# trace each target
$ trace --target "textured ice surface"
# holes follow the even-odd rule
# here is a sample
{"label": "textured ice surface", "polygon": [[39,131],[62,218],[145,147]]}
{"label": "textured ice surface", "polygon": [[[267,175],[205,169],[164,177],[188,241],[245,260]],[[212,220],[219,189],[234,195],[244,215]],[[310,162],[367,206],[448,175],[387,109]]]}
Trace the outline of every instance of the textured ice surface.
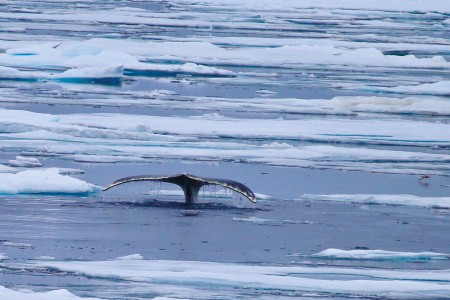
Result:
{"label": "textured ice surface", "polygon": [[61,175],[58,169],[54,168],[38,170],[28,170],[10,174],[11,173],[0,174],[0,194],[81,194],[92,193],[100,188],[81,180],[65,175]]}
{"label": "textured ice surface", "polygon": [[304,195],[300,198],[303,200],[320,201],[339,201],[352,203],[371,204],[385,204],[390,205],[413,206],[432,208],[443,208],[445,209],[450,208],[450,197],[420,197],[412,195],[401,195],[397,194],[389,195],[385,195],[381,194],[377,195],[366,195],[356,194],[354,195]]}

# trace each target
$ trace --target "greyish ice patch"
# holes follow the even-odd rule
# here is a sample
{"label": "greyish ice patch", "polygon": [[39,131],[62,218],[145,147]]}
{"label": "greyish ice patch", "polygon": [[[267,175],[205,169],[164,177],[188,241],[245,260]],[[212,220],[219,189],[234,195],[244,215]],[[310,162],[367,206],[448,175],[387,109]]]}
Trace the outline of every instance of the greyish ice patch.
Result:
{"label": "greyish ice patch", "polygon": [[422,197],[411,195],[385,195],[381,194],[377,195],[352,194],[342,195],[337,194],[335,195],[318,195],[306,194],[301,196],[300,200],[315,201],[332,201],[365,204],[383,204],[387,205],[410,206],[432,208],[439,208],[446,209],[450,208],[450,197]]}
{"label": "greyish ice patch", "polygon": [[[54,261],[30,262],[29,267],[46,268],[92,277],[140,283],[144,282],[149,284],[148,291],[159,291],[161,296],[179,297],[186,298],[186,291],[179,288],[189,288],[191,293],[187,298],[197,298],[199,294],[210,298],[223,297],[225,291],[234,290],[233,295],[257,295],[263,291],[272,295],[285,296],[294,294],[300,296],[306,292],[325,293],[329,296],[338,295],[342,297],[382,297],[405,298],[426,298],[447,297],[450,290],[450,274],[448,270],[391,270],[376,269],[316,267],[255,265],[251,264],[237,264],[193,261],[145,260],[133,256],[129,259],[124,258],[105,261]],[[322,279],[315,279],[318,275]]]}
{"label": "greyish ice patch", "polygon": [[439,253],[429,252],[402,252],[379,250],[347,250],[333,249],[329,248],[321,252],[310,255],[310,257],[330,259],[362,260],[380,260],[403,261],[416,261],[439,260],[446,260],[450,259],[450,254]]}

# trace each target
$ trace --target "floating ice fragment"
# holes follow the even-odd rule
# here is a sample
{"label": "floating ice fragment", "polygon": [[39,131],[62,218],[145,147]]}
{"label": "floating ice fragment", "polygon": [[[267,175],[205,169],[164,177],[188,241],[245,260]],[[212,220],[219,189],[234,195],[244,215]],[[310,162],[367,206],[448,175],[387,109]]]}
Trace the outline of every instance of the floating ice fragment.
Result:
{"label": "floating ice fragment", "polygon": [[96,186],[75,178],[65,175],[60,175],[58,168],[49,168],[51,169],[32,170],[28,170],[12,174],[0,174],[0,194],[46,194],[50,193],[67,194],[81,194],[92,193],[101,189]]}
{"label": "floating ice fragment", "polygon": [[17,157],[13,160],[9,160],[8,162],[11,166],[16,167],[40,167],[43,165],[42,164],[37,158],[20,156],[15,156]]}
{"label": "floating ice fragment", "polygon": [[400,252],[380,250],[346,250],[334,249],[330,248],[321,252],[311,255],[311,257],[327,258],[331,259],[370,260],[403,260],[407,261],[430,260],[446,260],[450,259],[450,254],[437,253],[431,252]]}
{"label": "floating ice fragment", "polygon": [[421,197],[412,195],[398,194],[386,195],[388,194],[334,194],[326,195],[306,194],[301,196],[300,200],[321,201],[338,201],[354,203],[369,204],[383,204],[390,205],[413,206],[432,208],[441,208],[445,209],[450,208],[450,197]]}
{"label": "floating ice fragment", "polygon": [[428,83],[419,85],[409,86],[400,86],[389,88],[377,88],[377,90],[383,90],[391,92],[407,94],[412,94],[433,95],[446,96],[450,96],[450,81],[440,81],[442,82]]}
{"label": "floating ice fragment", "polygon": [[0,253],[0,261],[5,260],[9,259],[8,258],[4,253]]}
{"label": "floating ice fragment", "polygon": [[35,247],[31,244],[23,243],[5,242],[4,241],[3,246],[10,247],[14,247],[23,249],[26,248],[33,248]]}
{"label": "floating ice fragment", "polygon": [[26,291],[22,290],[20,291],[16,291],[0,286],[0,299],[17,300],[74,300],[78,299],[83,300],[102,300],[99,298],[84,298],[78,297],[68,291],[64,289],[57,290],[46,292],[38,292]]}
{"label": "floating ice fragment", "polygon": [[36,257],[35,260],[45,260],[49,261],[51,260],[55,260],[55,257],[49,256],[38,256],[40,257]]}
{"label": "floating ice fragment", "polygon": [[143,260],[143,256],[140,254],[131,254],[133,255],[129,255],[116,258],[116,260]]}
{"label": "floating ice fragment", "polygon": [[76,68],[70,69],[62,73],[51,75],[50,78],[59,79],[106,79],[121,78],[123,74],[123,66],[114,66],[110,67],[96,67]]}
{"label": "floating ice fragment", "polygon": [[299,221],[286,220],[282,220],[266,219],[260,218],[253,216],[247,218],[233,217],[232,221],[243,222],[248,222],[260,225],[279,226],[286,224],[291,224],[304,223]]}

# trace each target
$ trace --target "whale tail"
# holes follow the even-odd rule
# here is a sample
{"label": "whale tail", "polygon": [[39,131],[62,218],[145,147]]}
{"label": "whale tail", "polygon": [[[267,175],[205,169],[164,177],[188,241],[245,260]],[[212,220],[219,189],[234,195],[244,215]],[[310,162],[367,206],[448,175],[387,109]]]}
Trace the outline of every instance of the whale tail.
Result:
{"label": "whale tail", "polygon": [[205,185],[218,185],[232,190],[243,195],[252,202],[256,204],[256,196],[248,187],[241,183],[236,181],[224,179],[200,177],[185,173],[172,176],[158,176],[148,175],[132,176],[119,179],[102,189],[105,191],[114,187],[125,183],[141,181],[150,181],[171,183],[180,186],[184,192],[186,204],[192,204],[197,201],[200,188]]}

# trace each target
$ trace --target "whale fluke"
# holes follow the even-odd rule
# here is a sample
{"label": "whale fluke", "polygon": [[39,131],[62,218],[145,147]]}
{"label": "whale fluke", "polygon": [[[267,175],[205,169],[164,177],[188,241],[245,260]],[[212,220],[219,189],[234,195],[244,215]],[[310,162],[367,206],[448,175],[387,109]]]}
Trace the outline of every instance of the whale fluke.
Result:
{"label": "whale fluke", "polygon": [[180,186],[184,191],[186,203],[189,204],[195,203],[197,199],[200,188],[205,185],[219,185],[232,190],[243,195],[251,201],[251,202],[256,203],[256,196],[248,187],[241,183],[236,181],[224,179],[200,177],[185,173],[183,174],[179,174],[172,176],[163,176],[145,175],[125,177],[117,180],[102,189],[105,191],[116,186],[126,183],[140,181],[151,181],[171,183]]}

